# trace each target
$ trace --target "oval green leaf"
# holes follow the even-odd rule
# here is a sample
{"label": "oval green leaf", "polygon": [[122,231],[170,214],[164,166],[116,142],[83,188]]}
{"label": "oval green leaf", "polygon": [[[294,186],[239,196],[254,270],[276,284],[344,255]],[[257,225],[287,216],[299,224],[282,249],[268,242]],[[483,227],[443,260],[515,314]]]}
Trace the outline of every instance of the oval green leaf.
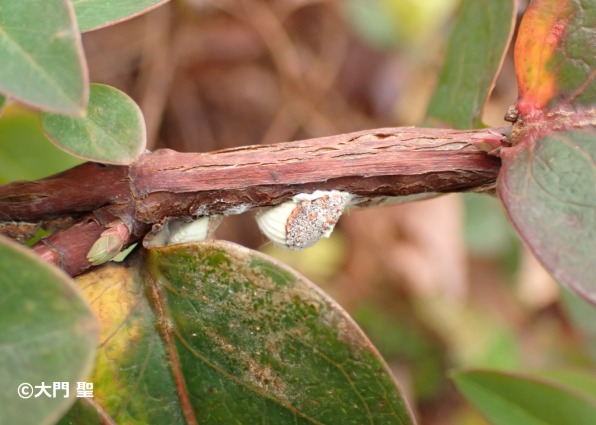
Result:
{"label": "oval green leaf", "polygon": [[520,99],[517,106],[523,117],[537,110],[547,109],[562,104],[569,104],[577,106],[586,106],[594,104],[596,100],[596,25],[596,3],[592,1],[556,0],[533,0],[528,7],[521,24],[515,48],[515,59]]}
{"label": "oval green leaf", "polygon": [[494,425],[593,425],[596,417],[596,401],[583,395],[556,385],[554,383],[513,374],[490,371],[469,371],[453,375],[454,382],[465,397]]}
{"label": "oval green leaf", "polygon": [[77,118],[47,113],[41,113],[40,118],[44,132],[52,142],[62,149],[78,157],[97,162],[121,165],[128,165],[146,150],[146,131],[144,119],[141,111],[137,104],[126,94],[110,86],[99,84],[91,84],[90,97],[86,116],[82,118]]}
{"label": "oval green leaf", "polygon": [[130,19],[154,9],[170,0],[120,0],[116,2],[112,0],[70,0],[74,8],[80,31],[83,32],[94,30]]}
{"label": "oval green leaf", "polygon": [[427,122],[432,125],[435,120],[454,128],[463,129],[477,128],[482,126],[481,120],[484,107],[495,84],[514,30],[517,8],[517,0],[463,0],[455,26],[449,39],[445,62],[427,112]]}
{"label": "oval green leaf", "polygon": [[287,267],[264,255],[228,242],[202,242],[134,252],[122,263],[110,263],[76,279],[102,320],[102,337],[93,379],[96,384],[95,400],[116,423],[159,424],[220,424],[224,423],[317,424],[412,424],[406,404],[386,364],[364,334],[344,311],[317,287]]}
{"label": "oval green leaf", "polygon": [[[76,399],[77,382],[86,381],[92,366],[97,344],[98,324],[87,303],[81,296],[79,290],[64,272],[44,262],[30,251],[0,236],[0,331],[0,417],[0,423],[25,425],[54,424]],[[58,390],[54,399],[53,382],[69,383],[69,398],[65,398],[65,391]],[[51,388],[45,388],[52,398],[43,393],[36,397],[44,383]],[[19,396],[18,390],[21,385],[21,394],[27,398]]]}
{"label": "oval green leaf", "polygon": [[536,140],[525,138],[515,147],[507,149],[502,154],[503,165],[498,180],[498,189],[500,197],[514,226],[537,258],[556,280],[565,285],[593,304],[596,304],[596,251],[594,247],[596,232],[596,130],[587,128],[582,130],[552,132]]}
{"label": "oval green leaf", "polygon": [[0,92],[33,107],[58,113],[77,115],[84,113],[88,97],[88,73],[79,32],[76,23],[73,8],[68,0],[0,0],[0,55],[2,62],[0,69]]}

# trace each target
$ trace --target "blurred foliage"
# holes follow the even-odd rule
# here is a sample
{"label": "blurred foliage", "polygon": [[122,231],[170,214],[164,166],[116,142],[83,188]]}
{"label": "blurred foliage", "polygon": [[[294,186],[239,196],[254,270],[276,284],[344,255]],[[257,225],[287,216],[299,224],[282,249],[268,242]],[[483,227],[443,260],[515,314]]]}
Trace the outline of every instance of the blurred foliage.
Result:
{"label": "blurred foliage", "polygon": [[39,114],[16,104],[9,104],[0,118],[0,184],[18,180],[36,180],[68,169],[83,162],[54,146],[46,137],[41,129],[37,118]]}
{"label": "blurred foliage", "polygon": [[518,236],[506,216],[502,205],[498,199],[494,197],[472,193],[463,193],[465,209],[464,235],[467,248],[470,254],[476,257],[495,258],[500,261],[509,276],[513,276],[518,270],[520,258],[521,244]]}
{"label": "blurred foliage", "polygon": [[431,100],[428,107],[425,125],[464,129],[479,128],[483,126],[482,117],[486,103],[494,86],[494,81],[501,67],[515,24],[514,18],[517,11],[513,0],[486,0],[482,2],[475,0],[462,0],[453,29],[451,31],[445,54],[444,62]]}
{"label": "blurred foliage", "polygon": [[594,400],[576,392],[568,391],[567,387],[560,386],[554,381],[538,379],[527,374],[518,374],[504,373],[492,371],[474,370],[455,374],[452,378],[459,389],[474,406],[494,425],[570,425],[591,425],[596,414],[596,404]]}
{"label": "blurred foliage", "polygon": [[[73,167],[83,162],[83,161],[63,151],[50,142],[41,129],[38,119],[39,113],[17,104],[8,104],[0,119],[0,184],[21,180],[34,180],[46,177]],[[27,241],[27,246],[31,246],[43,237],[49,235],[48,231],[39,229],[33,238]]]}
{"label": "blurred foliage", "polygon": [[587,346],[593,358],[596,359],[596,310],[593,305],[576,294],[561,286],[560,290],[562,302],[565,311],[573,323],[585,337]]}
{"label": "blurred foliage", "polygon": [[436,299],[432,300],[420,300],[417,304],[417,311],[420,317],[435,330],[447,343],[451,365],[459,367],[478,367],[508,369],[513,370],[520,367],[522,363],[519,342],[513,330],[499,318],[473,304],[458,306],[443,299]]}
{"label": "blurred foliage", "polygon": [[409,43],[417,43],[435,33],[440,26],[445,24],[446,20],[454,11],[460,0],[346,0],[348,19],[357,34],[364,40],[377,48],[388,49],[401,45],[405,46]]}
{"label": "blurred foliage", "polygon": [[281,261],[294,269],[299,270],[306,277],[310,280],[319,284],[326,282],[341,269],[346,260],[348,246],[346,245],[347,241],[341,231],[334,231],[329,238],[323,239],[311,248],[300,251],[293,251],[279,248],[268,242],[260,248],[261,251]]}
{"label": "blurred foliage", "polygon": [[596,374],[594,370],[570,369],[561,369],[559,370],[554,370],[540,371],[538,375],[541,377],[551,380],[580,392],[596,401]]}
{"label": "blurred foliage", "polygon": [[[413,311],[408,311],[408,305],[399,305],[392,314],[387,311],[379,310],[377,305],[366,304],[359,307],[353,315],[354,318],[363,329],[384,358],[393,362],[397,361],[405,363],[408,370],[412,375],[414,392],[417,400],[423,402],[436,397],[445,389],[446,381],[445,373],[446,369],[443,354],[444,348],[440,341],[426,330],[417,322]],[[395,304],[403,304],[397,300]]]}

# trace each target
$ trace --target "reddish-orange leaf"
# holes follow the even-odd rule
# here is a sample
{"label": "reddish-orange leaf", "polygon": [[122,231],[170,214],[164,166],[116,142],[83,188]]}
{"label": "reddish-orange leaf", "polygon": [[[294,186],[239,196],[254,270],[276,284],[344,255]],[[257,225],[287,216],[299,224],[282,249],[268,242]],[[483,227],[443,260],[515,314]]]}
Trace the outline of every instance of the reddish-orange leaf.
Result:
{"label": "reddish-orange leaf", "polygon": [[543,109],[556,95],[558,91],[557,78],[557,70],[553,60],[573,11],[569,6],[569,0],[533,0],[527,10],[521,24],[515,49],[515,58],[520,98],[518,109],[523,116],[535,110]]}

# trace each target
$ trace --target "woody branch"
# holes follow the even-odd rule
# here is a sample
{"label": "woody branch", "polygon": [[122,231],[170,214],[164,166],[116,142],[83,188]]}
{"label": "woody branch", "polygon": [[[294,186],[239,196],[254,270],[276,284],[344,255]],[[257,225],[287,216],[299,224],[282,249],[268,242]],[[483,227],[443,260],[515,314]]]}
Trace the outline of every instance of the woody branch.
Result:
{"label": "woody branch", "polygon": [[340,190],[365,198],[384,196],[402,196],[430,192],[455,192],[487,189],[494,185],[500,166],[500,160],[473,147],[483,137],[494,138],[494,132],[505,129],[457,131],[453,130],[413,128],[379,129],[309,140],[270,145],[258,145],[200,154],[161,150],[143,155],[131,166],[116,166],[86,163],[59,174],[33,182],[16,182],[0,186],[0,220],[5,222],[0,231],[7,233],[20,222],[53,224],[68,218],[74,221],[38,243],[34,248],[46,258],[53,260],[74,277],[92,266],[85,256],[101,233],[118,221],[124,222],[131,232],[129,244],[141,239],[153,226],[169,219],[190,220],[199,216],[215,214],[235,214],[254,208],[279,204],[299,193],[308,193],[318,190]]}

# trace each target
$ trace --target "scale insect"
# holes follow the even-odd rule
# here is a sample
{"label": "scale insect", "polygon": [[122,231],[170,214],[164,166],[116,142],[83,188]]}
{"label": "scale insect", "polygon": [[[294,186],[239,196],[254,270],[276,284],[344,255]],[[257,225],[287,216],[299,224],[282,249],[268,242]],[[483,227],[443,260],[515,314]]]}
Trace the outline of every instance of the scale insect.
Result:
{"label": "scale insect", "polygon": [[329,237],[344,209],[354,196],[346,192],[334,191],[316,191],[311,194],[298,194],[291,199],[277,206],[265,209],[258,213],[256,217],[257,223],[262,233],[266,236],[278,247],[296,250],[304,249],[312,246],[323,237]]}

